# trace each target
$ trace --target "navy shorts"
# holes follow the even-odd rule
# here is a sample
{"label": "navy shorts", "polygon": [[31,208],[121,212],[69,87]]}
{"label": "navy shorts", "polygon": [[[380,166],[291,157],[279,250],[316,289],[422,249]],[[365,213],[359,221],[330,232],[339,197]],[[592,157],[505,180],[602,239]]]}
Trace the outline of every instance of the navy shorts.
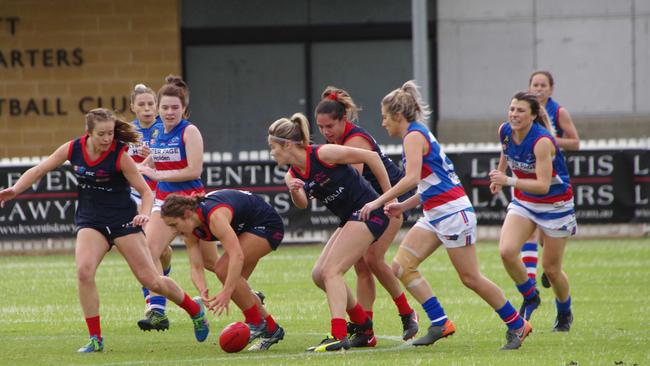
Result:
{"label": "navy shorts", "polygon": [[269,206],[268,213],[253,224],[244,226],[241,232],[248,232],[264,238],[269,242],[271,249],[275,251],[278,247],[283,239],[284,235],[284,226],[280,215],[273,209]]}
{"label": "navy shorts", "polygon": [[89,228],[97,231],[105,237],[109,245],[109,250],[114,244],[114,239],[135,233],[139,233],[143,231],[141,226],[135,226],[131,222],[118,226],[103,226],[95,224],[85,224],[77,225],[75,229],[75,234],[77,234],[81,229],[85,228]]}
{"label": "navy shorts", "polygon": [[[364,222],[374,237],[375,241],[379,239],[383,234],[387,228],[389,224],[389,218],[384,212],[383,206],[371,212],[370,217]],[[339,227],[342,227],[348,221],[362,221],[359,216],[359,211],[357,210],[347,219],[349,220],[342,221]]]}

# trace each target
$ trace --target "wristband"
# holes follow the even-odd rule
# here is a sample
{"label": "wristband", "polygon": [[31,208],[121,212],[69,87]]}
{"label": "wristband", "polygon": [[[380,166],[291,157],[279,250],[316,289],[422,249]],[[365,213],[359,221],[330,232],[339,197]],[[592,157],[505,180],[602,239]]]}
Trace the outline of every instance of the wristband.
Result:
{"label": "wristband", "polygon": [[516,184],[518,180],[518,178],[516,177],[507,177],[506,180],[506,185],[514,187]]}

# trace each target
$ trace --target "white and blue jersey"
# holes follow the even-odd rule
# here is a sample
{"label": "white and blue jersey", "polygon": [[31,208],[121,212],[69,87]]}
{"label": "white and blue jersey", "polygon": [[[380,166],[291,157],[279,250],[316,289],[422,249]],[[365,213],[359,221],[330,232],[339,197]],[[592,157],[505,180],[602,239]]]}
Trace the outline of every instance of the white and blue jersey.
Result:
{"label": "white and blue jersey", "polygon": [[506,122],[500,128],[500,141],[502,145],[502,150],[509,166],[515,176],[520,179],[537,179],[536,172],[536,160],[534,149],[537,142],[545,138],[550,139],[555,147],[555,156],[552,162],[552,173],[549,191],[545,194],[533,194],[514,188],[513,200],[507,209],[531,219],[547,233],[553,236],[560,236],[561,231],[573,235],[576,230],[576,223],[572,188],[569,179],[568,171],[562,154],[550,132],[537,123],[533,123],[531,129],[520,144],[513,142],[511,125]]}
{"label": "white and blue jersey", "polygon": [[[156,118],[150,127],[143,127],[138,119],[135,119],[132,123],[138,132],[142,134],[142,141],[138,144],[129,144],[129,154],[136,163],[141,163],[145,158],[137,154],[138,148],[143,145],[148,147],[152,146],[159,134],[163,133],[163,124],[159,117]],[[145,181],[153,193],[156,190],[157,182],[144,175]],[[132,197],[139,201],[140,197],[138,192],[132,189]]]}
{"label": "white and blue jersey", "polygon": [[[172,130],[166,133],[162,130],[150,146],[156,170],[161,171],[182,169],[188,166],[185,144],[183,138],[185,129],[192,124],[186,120],[181,120]],[[158,182],[156,189],[156,200],[164,200],[166,196],[172,193],[183,195],[187,195],[203,193],[204,189],[201,179],[198,176],[196,179],[180,182]]]}
{"label": "white and blue jersey", "polygon": [[[469,211],[473,212],[473,208],[456,173],[452,162],[441,149],[440,145],[427,127],[417,121],[409,122],[407,134],[416,133],[422,134],[428,143],[428,150],[423,156],[419,182],[417,188],[427,221],[433,224],[461,211]],[[405,167],[408,162],[404,161]]]}
{"label": "white and blue jersey", "polygon": [[557,137],[563,137],[564,133],[562,129],[559,124],[559,112],[562,107],[554,100],[549,97],[546,104],[545,108],[550,119],[551,124],[554,130]]}

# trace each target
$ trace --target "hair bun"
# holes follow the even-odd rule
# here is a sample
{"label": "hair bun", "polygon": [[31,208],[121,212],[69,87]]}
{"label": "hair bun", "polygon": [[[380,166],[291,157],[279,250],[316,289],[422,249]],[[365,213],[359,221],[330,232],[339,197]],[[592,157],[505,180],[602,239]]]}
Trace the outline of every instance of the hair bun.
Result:
{"label": "hair bun", "polygon": [[139,92],[143,92],[147,90],[147,86],[145,84],[139,83],[134,86],[134,91]]}

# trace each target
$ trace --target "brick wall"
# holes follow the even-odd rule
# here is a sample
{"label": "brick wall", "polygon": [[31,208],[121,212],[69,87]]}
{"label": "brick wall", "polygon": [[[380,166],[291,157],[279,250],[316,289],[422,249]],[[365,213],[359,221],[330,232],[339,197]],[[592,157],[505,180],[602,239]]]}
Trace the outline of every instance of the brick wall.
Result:
{"label": "brick wall", "polygon": [[1,0],[0,5],[0,157],[31,156],[48,155],[57,147],[68,140],[84,133],[83,115],[87,110],[100,106],[115,109],[128,121],[133,118],[128,105],[128,97],[134,84],[142,82],[157,90],[168,73],[181,73],[179,0]]}

